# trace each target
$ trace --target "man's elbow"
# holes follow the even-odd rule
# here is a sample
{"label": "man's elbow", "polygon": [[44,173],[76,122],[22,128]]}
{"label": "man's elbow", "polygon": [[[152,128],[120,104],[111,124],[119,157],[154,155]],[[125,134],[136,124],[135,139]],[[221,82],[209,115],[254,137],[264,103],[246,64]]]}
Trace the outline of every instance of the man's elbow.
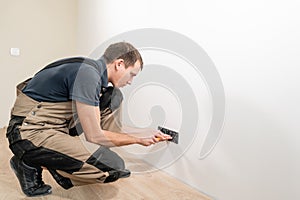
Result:
{"label": "man's elbow", "polygon": [[98,137],[93,134],[88,134],[85,132],[84,131],[85,140],[88,142],[96,144],[101,144],[99,142],[101,141],[99,137]]}
{"label": "man's elbow", "polygon": [[85,133],[85,137],[86,141],[94,144],[106,146],[112,146],[108,143],[112,143],[111,142],[101,131],[101,133],[97,135],[91,134],[92,135],[86,134]]}
{"label": "man's elbow", "polygon": [[86,136],[85,134],[85,137],[86,141],[91,143],[95,143],[95,139],[92,137]]}

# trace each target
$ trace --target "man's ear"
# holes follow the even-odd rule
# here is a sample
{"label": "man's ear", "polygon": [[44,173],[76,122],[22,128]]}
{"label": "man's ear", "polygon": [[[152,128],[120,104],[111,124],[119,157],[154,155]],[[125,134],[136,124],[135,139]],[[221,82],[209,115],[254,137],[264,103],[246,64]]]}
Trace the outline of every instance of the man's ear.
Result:
{"label": "man's ear", "polygon": [[122,66],[123,68],[124,64],[124,60],[122,59],[119,59],[115,60],[115,66],[116,70],[120,70]]}

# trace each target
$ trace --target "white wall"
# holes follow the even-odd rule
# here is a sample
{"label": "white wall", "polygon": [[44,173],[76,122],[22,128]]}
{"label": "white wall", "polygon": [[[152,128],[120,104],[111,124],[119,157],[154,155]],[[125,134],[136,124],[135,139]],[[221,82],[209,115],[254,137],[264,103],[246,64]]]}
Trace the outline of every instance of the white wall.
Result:
{"label": "white wall", "polygon": [[[45,0],[41,1],[31,0],[22,1],[14,0],[2,0],[0,10],[0,63],[1,71],[0,88],[1,92],[0,97],[1,101],[0,108],[1,113],[0,118],[0,127],[7,126],[11,108],[15,99],[15,86],[20,82],[30,77],[45,65],[50,62],[56,59],[77,54],[77,0],[67,0],[63,1],[57,0]],[[20,48],[20,56],[16,57],[10,55],[10,48],[15,47]]]}
{"label": "white wall", "polygon": [[[143,2],[136,0],[119,1],[113,0],[101,1],[89,1],[79,0],[79,52],[88,53],[87,49],[92,50],[103,41],[117,34],[134,29],[152,27],[168,29],[184,34],[195,41],[204,48],[216,65],[224,84],[226,96],[226,120],[222,137],[212,153],[205,160],[198,160],[201,143],[198,137],[191,147],[182,158],[165,170],[169,173],[198,189],[218,199],[225,200],[250,200],[257,199],[265,200],[300,199],[300,193],[298,189],[300,177],[299,169],[300,165],[299,153],[300,149],[299,105],[300,96],[299,92],[300,59],[298,55],[300,51],[299,38],[300,26],[299,1],[294,0],[280,1],[263,0],[245,1],[230,0],[226,1],[173,1],[169,0],[161,1],[156,0]],[[83,41],[95,41],[86,43]]]}
{"label": "white wall", "polygon": [[105,37],[107,26],[107,20],[105,20],[105,13],[104,1],[92,0],[84,1],[78,0],[78,20],[77,45],[79,53],[83,55],[90,55],[91,51],[95,49],[100,42],[102,42]]}

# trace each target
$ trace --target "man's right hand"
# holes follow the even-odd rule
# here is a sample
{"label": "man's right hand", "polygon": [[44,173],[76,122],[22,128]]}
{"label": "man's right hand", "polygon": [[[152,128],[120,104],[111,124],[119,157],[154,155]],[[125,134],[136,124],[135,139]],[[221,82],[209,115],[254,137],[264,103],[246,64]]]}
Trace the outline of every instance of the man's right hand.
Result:
{"label": "man's right hand", "polygon": [[152,136],[147,137],[139,138],[138,144],[145,146],[149,146],[156,143],[169,140],[169,139],[173,139],[172,138],[170,135],[164,134],[159,131],[155,132]]}

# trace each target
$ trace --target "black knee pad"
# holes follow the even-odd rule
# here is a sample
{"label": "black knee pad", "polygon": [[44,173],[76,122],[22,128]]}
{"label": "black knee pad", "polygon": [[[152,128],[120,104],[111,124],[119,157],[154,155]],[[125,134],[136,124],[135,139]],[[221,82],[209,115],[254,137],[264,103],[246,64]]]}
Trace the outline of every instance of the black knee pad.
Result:
{"label": "black knee pad", "polygon": [[123,95],[119,88],[114,87],[110,87],[112,86],[105,88],[102,89],[102,94],[100,98],[100,110],[102,111],[106,109],[106,108],[110,108],[112,111],[112,112],[119,108],[123,99]]}
{"label": "black knee pad", "polygon": [[89,164],[93,165],[99,169],[110,174],[109,175],[105,180],[104,183],[114,182],[120,178],[124,178],[129,177],[131,173],[129,170],[125,169],[125,163],[123,159],[116,153],[112,151],[108,148],[102,146],[100,147],[99,147],[97,151],[93,153],[93,154],[86,162]]}
{"label": "black knee pad", "polygon": [[125,164],[123,159],[116,153],[112,151],[108,148],[103,146],[100,146],[90,157],[86,162],[89,164],[93,165],[99,169],[105,172],[107,172],[113,170],[121,170],[125,169]]}

